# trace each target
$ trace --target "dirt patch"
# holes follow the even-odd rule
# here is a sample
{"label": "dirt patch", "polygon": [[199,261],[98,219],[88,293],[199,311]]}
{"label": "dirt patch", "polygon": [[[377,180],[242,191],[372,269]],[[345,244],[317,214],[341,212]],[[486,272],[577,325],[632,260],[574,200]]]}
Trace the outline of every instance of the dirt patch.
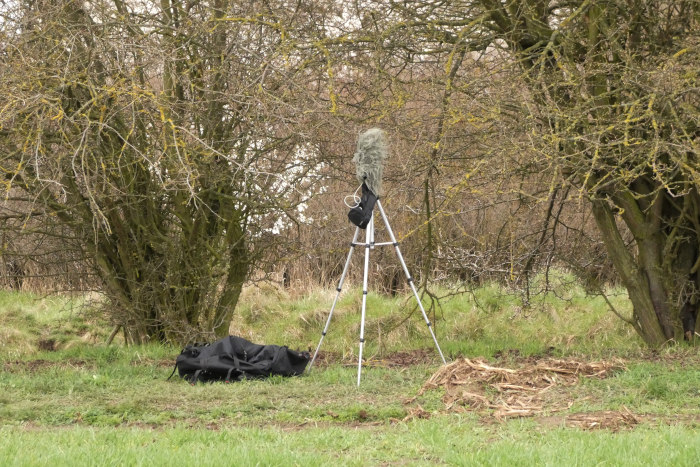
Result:
{"label": "dirt patch", "polygon": [[[380,355],[372,356],[364,360],[363,367],[368,368],[372,367],[383,368],[394,368],[405,367],[429,363],[435,363],[439,361],[438,355],[434,349],[417,349],[405,351],[393,352]],[[314,364],[322,367],[337,363],[345,365],[357,366],[357,356],[353,355],[345,357],[342,354],[334,352],[319,352]]]}
{"label": "dirt patch", "polygon": [[149,366],[163,368],[168,368],[173,369],[175,362],[175,358],[168,359],[160,358],[139,357],[138,359],[129,361],[131,366]]}
{"label": "dirt patch", "polygon": [[561,415],[538,416],[533,419],[547,428],[560,427],[578,428],[586,431],[599,430],[605,430],[616,432],[628,429],[632,429],[640,423],[644,422],[669,423],[664,419],[658,419],[653,416],[637,414],[633,413],[623,406],[621,410],[615,411],[599,411]]}
{"label": "dirt patch", "polygon": [[56,339],[39,339],[37,343],[37,347],[41,350],[46,351],[56,351],[57,349],[57,344],[55,340]]}
{"label": "dirt patch", "polygon": [[411,366],[428,363],[433,363],[437,361],[437,352],[433,349],[415,349],[417,350],[401,351],[388,354],[383,356],[373,357],[365,361],[363,365],[367,367],[386,367],[390,368]]}
{"label": "dirt patch", "polygon": [[51,368],[70,369],[80,369],[92,366],[94,366],[83,360],[77,359],[70,359],[63,361],[52,361],[41,359],[35,359],[37,360],[19,361],[9,361],[3,363],[3,371],[10,372],[26,371],[33,373],[44,371]]}
{"label": "dirt patch", "polygon": [[[557,388],[572,386],[578,383],[580,378],[605,378],[624,368],[622,361],[612,361],[586,362],[548,358],[528,359],[517,368],[494,367],[479,359],[475,360],[464,358],[444,366],[429,378],[417,395],[419,396],[429,389],[442,388],[446,391],[443,400],[448,411],[484,411],[499,419],[518,417],[531,417],[539,414],[567,410],[574,402],[561,397],[554,397]],[[406,402],[414,402],[415,397]]]}
{"label": "dirt patch", "polygon": [[566,426],[589,430],[606,429],[612,431],[620,431],[621,429],[632,428],[641,422],[642,417],[632,413],[625,406],[621,411],[609,411],[573,414],[566,417]]}
{"label": "dirt patch", "polygon": [[[341,353],[319,351],[314,362],[314,367],[325,367],[330,365],[336,363],[342,362],[343,359]],[[313,356],[313,349],[309,349],[309,353]]]}
{"label": "dirt patch", "polygon": [[683,368],[689,367],[694,368],[700,365],[700,354],[697,350],[697,345],[700,345],[700,340],[698,340],[698,344],[686,347],[679,346],[670,348],[665,350],[645,350],[640,356],[639,360],[656,363],[662,363],[668,365],[677,365]]}

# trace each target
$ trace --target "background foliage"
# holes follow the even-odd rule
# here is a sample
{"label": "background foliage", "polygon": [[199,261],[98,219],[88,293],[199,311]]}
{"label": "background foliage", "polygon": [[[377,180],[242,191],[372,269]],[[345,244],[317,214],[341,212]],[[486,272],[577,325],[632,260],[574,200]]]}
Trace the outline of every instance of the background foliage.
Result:
{"label": "background foliage", "polygon": [[[620,282],[629,294],[633,310],[622,313],[608,300],[610,307],[651,346],[694,337],[698,304],[698,59],[699,1],[522,1],[466,0],[453,2],[335,1],[123,1],[53,2],[2,2],[0,29],[0,161],[4,188],[1,266],[7,287],[97,289],[108,297],[107,315],[134,343],[150,339],[180,341],[227,332],[244,283],[268,277],[297,289],[338,280],[352,233],[341,199],[356,188],[350,161],[358,131],[379,125],[390,133],[392,153],[385,172],[387,214],[426,296],[436,299],[492,280],[519,292],[525,309],[536,295],[551,290],[551,267],[572,271],[590,293],[603,294],[606,284]],[[380,251],[372,261],[380,273],[372,287],[396,293],[403,286],[394,256]]]}

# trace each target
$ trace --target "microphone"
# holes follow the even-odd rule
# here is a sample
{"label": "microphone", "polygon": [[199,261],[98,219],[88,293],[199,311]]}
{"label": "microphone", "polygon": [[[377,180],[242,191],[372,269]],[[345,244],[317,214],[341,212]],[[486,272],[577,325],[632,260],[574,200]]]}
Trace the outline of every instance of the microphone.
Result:
{"label": "microphone", "polygon": [[351,209],[348,215],[349,220],[361,229],[367,228],[372,217],[374,206],[381,192],[381,182],[384,161],[388,156],[387,144],[385,132],[378,128],[372,128],[359,135],[356,151],[352,160],[356,165],[356,174],[358,179],[362,184],[362,196],[359,204]]}
{"label": "microphone", "polygon": [[358,139],[357,148],[352,160],[356,165],[356,174],[359,181],[365,184],[370,191],[377,197],[381,195],[383,167],[385,159],[388,157],[387,141],[385,132],[379,128],[372,128],[359,135]]}

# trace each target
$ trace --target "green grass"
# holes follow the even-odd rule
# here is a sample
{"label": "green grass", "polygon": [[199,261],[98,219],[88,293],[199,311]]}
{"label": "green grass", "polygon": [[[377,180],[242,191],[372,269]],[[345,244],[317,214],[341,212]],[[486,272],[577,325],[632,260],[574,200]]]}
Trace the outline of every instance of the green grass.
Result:
{"label": "green grass", "polygon": [[105,322],[97,313],[85,297],[73,297],[53,295],[44,296],[28,293],[18,293],[10,291],[0,290],[0,356],[5,358],[20,357],[25,354],[32,354],[42,348],[68,348],[85,344],[94,344],[105,341],[109,333]]}
{"label": "green grass", "polygon": [[602,380],[588,380],[579,390],[592,398],[574,409],[586,410],[603,410],[613,407],[625,406],[639,413],[662,415],[671,420],[676,416],[691,415],[698,418],[695,423],[700,423],[700,413],[698,409],[700,401],[700,359],[696,353],[689,355],[682,351],[673,352],[673,359],[661,361],[633,361],[628,363],[627,370],[618,374],[613,378]]}
{"label": "green grass", "polygon": [[[483,357],[498,365],[508,366],[530,356],[547,355],[585,359],[624,358],[626,369],[607,379],[587,379],[575,386],[557,389],[557,396],[572,401],[569,410],[527,419],[495,420],[488,410],[454,412],[446,409],[441,388],[416,396],[423,384],[440,365],[425,325],[410,296],[387,298],[373,293],[368,297],[367,352],[380,365],[364,367],[361,387],[356,387],[356,355],[361,294],[352,289],[343,292],[322,350],[336,354],[336,363],[319,365],[303,377],[191,386],[178,378],[166,381],[179,349],[161,345],[130,347],[103,344],[110,330],[80,299],[0,292],[0,320],[2,332],[0,387],[0,465],[374,465],[378,464],[425,465],[697,465],[700,461],[700,358],[695,348],[683,347],[657,352],[646,351],[631,331],[612,315],[600,298],[588,298],[574,286],[562,291],[565,302],[537,296],[530,308],[522,309],[519,300],[493,285],[444,301],[437,313],[436,330],[444,352],[451,357]],[[232,331],[258,342],[314,348],[317,343],[335,292],[317,291],[298,298],[270,286],[245,291]],[[641,423],[633,427],[590,431],[566,426],[567,415],[624,410],[637,414]],[[430,349],[424,362],[396,368],[381,367],[382,358],[407,349]],[[628,306],[623,296],[616,296],[615,307],[628,313]],[[54,350],[42,350],[39,341],[54,339]],[[428,419],[417,418],[414,413],[428,414]]]}
{"label": "green grass", "polygon": [[376,465],[389,464],[412,465],[594,465],[630,465],[695,466],[700,458],[700,444],[695,433],[674,426],[646,427],[624,433],[588,432],[557,428],[543,431],[531,423],[519,421],[510,422],[496,429],[455,417],[440,418],[400,424],[348,428],[340,426],[309,426],[298,429],[286,429],[282,427],[233,427],[214,429],[179,426],[166,430],[138,427],[126,427],[114,429],[80,426],[57,430],[34,428],[23,430],[0,429],[0,436],[11,441],[0,453],[0,462],[4,465],[242,465]]}
{"label": "green grass", "polygon": [[[533,296],[529,307],[524,308],[519,298],[498,285],[487,285],[467,294],[456,295],[445,299],[431,311],[429,299],[425,298],[423,302],[435,329],[440,344],[447,355],[492,356],[503,351],[516,349],[522,356],[545,353],[567,355],[576,352],[592,356],[606,356],[613,348],[617,354],[637,352],[644,345],[632,328],[610,312],[603,298],[587,296],[582,289],[571,285],[568,278],[557,290],[558,299],[553,294]],[[335,295],[335,290],[316,290],[299,297],[290,296],[286,291],[266,284],[258,288],[250,288],[244,292],[238,310],[239,318],[232,327],[232,332],[254,340],[268,339],[275,342],[298,343],[298,347],[315,349]],[[430,348],[434,345],[412,294],[392,298],[370,292],[367,301],[367,315],[365,333],[367,355],[377,355],[402,349]],[[345,288],[341,294],[322,348],[344,354],[356,352],[360,328],[361,290]],[[623,292],[612,290],[609,298],[619,312],[631,315],[631,307]],[[438,294],[447,294],[447,290],[437,290]]]}

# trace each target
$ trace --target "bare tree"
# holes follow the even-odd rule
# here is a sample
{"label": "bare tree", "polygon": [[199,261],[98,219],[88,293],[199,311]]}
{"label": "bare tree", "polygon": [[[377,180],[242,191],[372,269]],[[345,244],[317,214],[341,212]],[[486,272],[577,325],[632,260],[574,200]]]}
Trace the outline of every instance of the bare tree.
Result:
{"label": "bare tree", "polygon": [[[519,72],[508,75],[521,88],[508,103],[513,106],[509,117],[518,119],[528,157],[520,159],[532,168],[556,178],[554,193],[572,191],[590,202],[592,213],[609,256],[633,303],[634,313],[628,321],[649,345],[656,346],[694,334],[698,307],[698,231],[697,156],[698,128],[697,53],[700,4],[696,1],[583,1],[579,2],[469,0],[454,2],[379,2],[375,3],[403,19],[395,27],[411,30],[423,37],[426,44],[447,44]],[[504,118],[510,112],[499,112]]]}
{"label": "bare tree", "polygon": [[251,269],[274,238],[275,224],[308,195],[303,188],[313,177],[315,149],[302,132],[314,117],[314,57],[303,57],[294,44],[307,42],[303,35],[313,31],[319,15],[308,15],[300,5],[283,2],[171,1],[44,1],[21,1],[5,12],[1,27],[0,76],[3,110],[0,116],[0,161],[5,193],[20,193],[21,202],[31,206],[26,215],[68,227],[99,277],[109,299],[108,310],[116,325],[122,326],[131,341],[157,340],[185,341],[208,334],[226,335],[241,288]]}

